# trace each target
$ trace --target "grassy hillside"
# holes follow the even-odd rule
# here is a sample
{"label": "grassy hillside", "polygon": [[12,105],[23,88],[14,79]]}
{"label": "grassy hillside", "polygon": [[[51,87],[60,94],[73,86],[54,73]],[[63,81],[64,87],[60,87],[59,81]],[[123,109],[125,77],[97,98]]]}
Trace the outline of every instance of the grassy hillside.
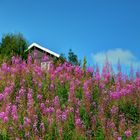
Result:
{"label": "grassy hillside", "polygon": [[113,73],[111,68],[108,63],[104,66],[101,74],[99,73],[98,68],[94,70],[88,69],[84,71],[79,66],[72,66],[69,64],[61,64],[56,67],[52,64],[49,71],[41,70],[40,66],[32,61],[31,57],[28,58],[28,62],[26,63],[19,58],[12,57],[12,64],[3,63],[0,68],[0,140],[9,139],[18,140],[22,139],[41,140],[88,140],[92,139],[99,140],[119,140],[123,139],[134,140],[140,140],[140,74],[139,72],[135,73],[137,78],[133,79],[133,73],[129,78],[120,71],[115,76]]}

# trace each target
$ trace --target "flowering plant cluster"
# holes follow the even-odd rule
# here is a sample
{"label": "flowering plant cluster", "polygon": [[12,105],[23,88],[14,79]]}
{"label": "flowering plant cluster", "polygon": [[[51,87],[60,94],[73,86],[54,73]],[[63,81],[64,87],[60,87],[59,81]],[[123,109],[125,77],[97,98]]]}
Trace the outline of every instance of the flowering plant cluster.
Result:
{"label": "flowering plant cluster", "polygon": [[18,140],[27,139],[42,140],[46,139],[51,140],[55,139],[62,140],[84,140],[88,139],[107,140],[123,140],[127,139],[134,140],[132,139],[140,140],[140,76],[140,72],[136,72],[134,78],[132,72],[130,78],[124,74],[120,70],[118,74],[114,74],[110,64],[105,64],[101,73],[100,73],[98,68],[94,69],[88,68],[84,70],[78,66],[73,66],[70,64],[66,63],[55,66],[52,63],[49,70],[42,70],[40,66],[29,56],[27,62],[24,61],[17,57],[13,57],[11,64],[3,63],[0,68],[0,139],[14,139]]}

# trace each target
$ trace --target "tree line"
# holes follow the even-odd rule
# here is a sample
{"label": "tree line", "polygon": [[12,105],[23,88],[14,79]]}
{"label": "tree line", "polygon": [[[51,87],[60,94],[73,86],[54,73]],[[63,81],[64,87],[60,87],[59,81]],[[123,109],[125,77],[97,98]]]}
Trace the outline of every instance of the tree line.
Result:
{"label": "tree line", "polygon": [[[0,63],[2,63],[2,62],[11,60],[11,57],[14,56],[19,56],[23,59],[27,59],[27,55],[28,55],[26,51],[24,51],[28,48],[29,44],[26,38],[20,33],[16,34],[10,33],[3,35],[0,43]],[[65,54],[61,54],[60,56],[60,60],[63,64],[64,61],[66,61],[72,64],[73,65],[81,65],[81,63],[78,59],[78,56],[70,49],[66,58]],[[86,58],[84,58],[84,62],[83,62],[85,66],[86,61]]]}

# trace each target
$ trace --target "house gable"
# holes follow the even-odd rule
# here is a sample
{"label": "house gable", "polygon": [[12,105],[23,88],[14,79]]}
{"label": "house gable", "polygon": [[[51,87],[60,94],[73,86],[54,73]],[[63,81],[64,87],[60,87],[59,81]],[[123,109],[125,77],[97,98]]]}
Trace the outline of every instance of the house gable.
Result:
{"label": "house gable", "polygon": [[60,56],[60,55],[48,49],[43,47],[36,43],[32,43],[28,48],[26,51],[32,50],[34,48],[35,49],[36,47],[38,51],[39,50],[45,53],[46,51],[46,53],[56,57],[59,58]]}

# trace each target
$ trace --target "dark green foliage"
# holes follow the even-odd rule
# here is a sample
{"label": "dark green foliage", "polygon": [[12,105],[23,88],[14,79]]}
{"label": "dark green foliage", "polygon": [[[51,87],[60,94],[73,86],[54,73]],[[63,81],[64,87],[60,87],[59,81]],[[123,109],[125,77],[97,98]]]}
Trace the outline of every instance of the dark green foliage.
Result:
{"label": "dark green foliage", "polygon": [[7,34],[3,36],[0,44],[0,57],[2,60],[6,60],[10,59],[13,55],[20,56],[23,60],[23,58],[27,57],[25,53],[25,49],[26,50],[28,45],[26,40],[23,36],[22,34]]}
{"label": "dark green foliage", "polygon": [[73,65],[79,65],[77,54],[76,56],[73,51],[70,49],[68,53],[68,61]]}
{"label": "dark green foliage", "polygon": [[0,140],[9,140],[9,138],[7,134],[5,133],[0,133]]}
{"label": "dark green foliage", "polygon": [[76,98],[79,98],[81,100],[82,99],[83,89],[81,87],[79,88],[75,91]]}
{"label": "dark green foliage", "polygon": [[65,54],[60,54],[60,60],[63,64],[66,60]]}
{"label": "dark green foliage", "polygon": [[84,57],[83,64],[83,70],[86,71],[86,67],[87,63],[86,57]]}
{"label": "dark green foliage", "polygon": [[56,123],[55,121],[52,125],[51,131],[52,129],[51,133],[47,133],[45,137],[45,140],[54,140],[59,139],[58,130],[56,124]]}
{"label": "dark green foliage", "polygon": [[67,60],[64,54],[60,54],[59,60],[58,58],[55,58],[53,61],[55,66],[59,65],[60,64],[65,64],[63,63],[67,61]]}
{"label": "dark green foliage", "polygon": [[41,119],[41,113],[39,109],[36,110],[37,114],[37,118],[38,118],[37,124],[37,128],[39,132],[41,131],[40,128],[41,121],[42,117]]}
{"label": "dark green foliage", "polygon": [[74,136],[74,131],[75,133],[74,128],[75,130],[74,122],[74,118],[73,114],[70,114],[69,121],[68,119],[67,125],[64,126],[63,139],[66,140],[72,140]]}
{"label": "dark green foliage", "polygon": [[125,104],[120,106],[120,111],[124,113],[127,119],[132,121],[132,123],[137,124],[139,120],[140,116],[140,114],[138,110],[138,107],[136,107],[132,104]]}
{"label": "dark green foliage", "polygon": [[86,127],[86,129],[90,128],[90,118],[86,111],[85,107],[82,106],[80,109],[80,116],[84,123]]}
{"label": "dark green foliage", "polygon": [[92,96],[94,101],[98,103],[99,101],[99,92],[100,94],[99,87],[97,86],[95,86],[93,92]]}
{"label": "dark green foliage", "polygon": [[63,84],[63,86],[59,81],[56,88],[56,92],[60,100],[60,102],[62,106],[65,105],[68,100],[68,85],[67,84]]}
{"label": "dark green foliage", "polygon": [[[26,130],[22,129],[19,131],[19,135],[24,138],[25,138],[25,131]],[[24,116],[25,115],[21,114],[19,119],[22,125],[24,124]]]}
{"label": "dark green foliage", "polygon": [[96,139],[99,140],[103,140],[105,138],[104,135],[102,126],[99,124],[99,121],[97,124],[97,130],[95,134]]}

